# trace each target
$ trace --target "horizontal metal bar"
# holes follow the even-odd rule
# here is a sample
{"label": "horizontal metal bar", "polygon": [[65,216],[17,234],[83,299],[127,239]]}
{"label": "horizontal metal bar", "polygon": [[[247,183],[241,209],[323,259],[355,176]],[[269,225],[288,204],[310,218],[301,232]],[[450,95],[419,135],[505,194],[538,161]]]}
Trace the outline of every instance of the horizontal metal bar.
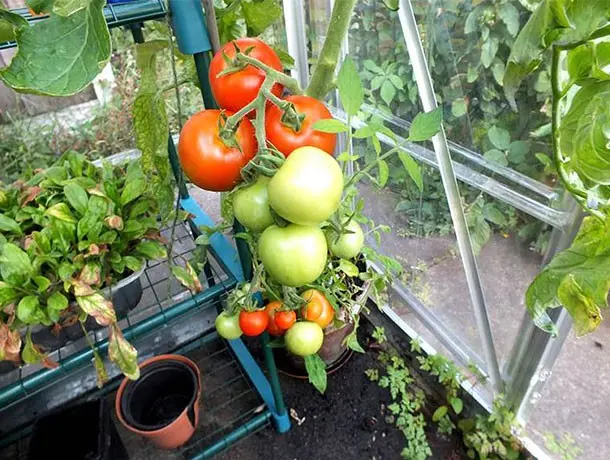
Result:
{"label": "horizontal metal bar", "polygon": [[[554,227],[562,229],[571,225],[571,214],[565,211],[557,210],[522,194],[506,185],[494,179],[474,170],[467,166],[452,160],[453,168],[457,179],[502,201]],[[415,159],[438,170],[438,163],[434,152],[421,145],[409,142],[404,137],[396,136],[397,141],[402,151],[408,153]],[[393,139],[383,133],[376,133],[379,140],[385,144],[394,147],[395,143]],[[334,117],[345,122],[347,118],[344,112],[332,107],[331,111]],[[364,122],[352,119],[353,126],[357,128],[365,126]]]}
{"label": "horizontal metal bar", "polygon": [[[548,200],[554,200],[559,198],[558,190],[552,188],[543,183],[510,168],[489,160],[478,153],[463,146],[455,142],[448,140],[448,144],[451,151],[460,155],[478,165],[496,173],[504,178],[513,182],[535,193]],[[405,120],[377,109],[373,106],[367,104],[363,106],[363,111],[370,113],[394,125],[406,130],[410,129],[411,123]]]}
{"label": "horizontal metal bar", "polygon": [[[109,27],[117,27],[162,18],[166,15],[166,8],[163,0],[140,0],[133,2],[110,5],[106,5],[103,10],[104,16]],[[27,8],[19,8],[10,10],[25,18],[31,25],[44,20],[48,19],[48,16],[33,16]],[[0,44],[0,49],[8,49],[16,46],[16,42],[4,42]]]}

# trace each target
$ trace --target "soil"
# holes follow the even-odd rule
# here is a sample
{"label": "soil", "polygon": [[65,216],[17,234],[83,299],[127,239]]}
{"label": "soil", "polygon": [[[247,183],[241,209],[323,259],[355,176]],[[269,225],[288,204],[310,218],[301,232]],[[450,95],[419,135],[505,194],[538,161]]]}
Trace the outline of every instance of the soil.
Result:
{"label": "soil", "polygon": [[[382,369],[377,361],[378,349],[369,336],[373,326],[367,321],[363,320],[359,329],[359,341],[366,350],[365,354],[354,353],[350,361],[328,378],[328,388],[323,396],[306,381],[296,379],[279,374],[286,405],[289,411],[293,409],[302,423],[292,419],[292,429],[283,435],[270,428],[258,432],[217,457],[222,460],[287,459],[293,460],[310,459],[322,460],[357,459],[393,460],[399,458],[406,441],[401,432],[393,425],[386,422],[386,406],[391,403],[389,391],[370,381],[363,372],[371,368]],[[430,416],[438,405],[431,401],[425,411],[428,424],[427,437],[435,459],[452,460],[467,458],[458,433],[448,436],[437,434],[436,425],[430,421]],[[430,397],[435,398],[435,391],[430,388]]]}

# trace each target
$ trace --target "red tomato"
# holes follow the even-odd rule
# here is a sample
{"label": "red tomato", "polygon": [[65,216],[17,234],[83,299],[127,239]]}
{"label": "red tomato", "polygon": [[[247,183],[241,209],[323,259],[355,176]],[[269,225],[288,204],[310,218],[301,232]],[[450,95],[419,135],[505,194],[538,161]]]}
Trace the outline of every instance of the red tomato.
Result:
{"label": "red tomato", "polygon": [[[241,180],[240,171],[255,155],[257,150],[257,145],[253,126],[248,119],[242,119],[235,133],[236,140],[240,146],[241,150],[235,147],[229,147],[219,138],[219,123],[222,110],[203,110],[192,116],[184,126],[180,135],[178,150],[181,165],[185,173],[193,183],[203,189],[213,191],[229,191]],[[226,111],[225,116],[231,116],[232,112]]]}
{"label": "red tomato", "polygon": [[277,311],[284,306],[280,301],[273,301],[268,303],[265,309],[268,315],[269,319],[268,324],[266,329],[269,334],[275,336],[281,336],[286,332],[276,324]]}
{"label": "red tomato", "polygon": [[275,322],[277,326],[281,329],[286,330],[290,328],[296,321],[296,313],[293,311],[278,311],[275,315]]}
{"label": "red tomato", "polygon": [[[252,48],[248,55],[279,71],[283,70],[280,59],[270,46],[258,38],[240,38],[223,46],[214,56],[209,67],[209,79],[214,97],[221,108],[231,110],[236,112],[251,102],[256,98],[265,78],[264,72],[250,65],[238,71],[226,75],[218,76],[227,66],[223,54],[232,59],[236,53],[236,45],[242,53],[248,48]],[[282,91],[282,85],[276,84],[272,88],[272,93],[279,97]]]}
{"label": "red tomato", "polygon": [[265,124],[267,141],[287,157],[297,148],[304,146],[314,146],[332,155],[336,144],[336,134],[315,131],[312,127],[319,119],[332,119],[332,116],[324,103],[312,97],[295,95],[286,97],[285,100],[292,103],[298,113],[305,115],[298,132],[291,127],[282,123],[282,117],[284,113],[277,105],[270,104],[266,111]]}
{"label": "red tomato", "polygon": [[243,311],[240,312],[239,323],[240,328],[245,335],[250,336],[258,336],[266,329],[269,321],[269,317],[267,311],[263,310],[251,311],[253,312]]}
{"label": "red tomato", "polygon": [[323,329],[330,325],[334,318],[335,313],[334,309],[322,292],[314,289],[309,289],[301,294],[301,297],[308,302],[302,307],[302,314],[303,318],[316,323]]}

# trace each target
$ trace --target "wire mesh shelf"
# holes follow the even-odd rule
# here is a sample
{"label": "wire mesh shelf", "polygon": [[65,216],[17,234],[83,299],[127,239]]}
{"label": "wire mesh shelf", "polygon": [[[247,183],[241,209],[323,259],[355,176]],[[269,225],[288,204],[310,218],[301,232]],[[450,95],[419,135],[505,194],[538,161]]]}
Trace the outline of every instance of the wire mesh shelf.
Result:
{"label": "wire mesh shelf", "polygon": [[[211,330],[219,307],[227,292],[236,285],[236,280],[211,249],[208,255],[208,261],[199,278],[205,290],[194,295],[169,276],[168,260],[150,263],[141,277],[142,295],[140,302],[119,323],[125,335],[138,349],[140,360],[157,354],[171,351]],[[85,337],[81,337],[50,353],[50,358],[58,362],[60,367],[53,369],[44,369],[39,364],[21,367],[0,376],[0,439],[5,440],[8,434],[30,423],[38,415],[96,388],[96,374],[91,362],[92,352]],[[165,228],[161,234],[171,240],[172,258],[178,265],[182,261],[192,259],[196,246],[194,242],[193,226],[181,224],[173,228]],[[107,346],[107,333],[106,328],[88,332],[89,337],[100,351],[105,351]],[[106,360],[108,375],[111,379],[120,375],[118,368]]]}

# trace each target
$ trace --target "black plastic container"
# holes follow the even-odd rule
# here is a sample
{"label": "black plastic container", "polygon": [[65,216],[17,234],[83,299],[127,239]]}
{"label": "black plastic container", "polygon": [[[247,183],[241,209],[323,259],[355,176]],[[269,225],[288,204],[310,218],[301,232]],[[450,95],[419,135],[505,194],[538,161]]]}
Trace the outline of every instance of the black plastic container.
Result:
{"label": "black plastic container", "polygon": [[40,419],[35,423],[28,454],[28,460],[46,460],[54,458],[65,460],[125,460],[129,458],[128,454],[110,416],[110,407],[106,400],[98,399],[63,408]]}
{"label": "black plastic container", "polygon": [[158,361],[147,366],[143,369],[139,379],[128,384],[121,398],[121,412],[127,423],[138,430],[147,431],[159,430],[176,420],[185,409],[189,408],[187,415],[190,421],[195,423],[193,406],[198,393],[198,379],[194,370],[188,365],[179,361]]}

